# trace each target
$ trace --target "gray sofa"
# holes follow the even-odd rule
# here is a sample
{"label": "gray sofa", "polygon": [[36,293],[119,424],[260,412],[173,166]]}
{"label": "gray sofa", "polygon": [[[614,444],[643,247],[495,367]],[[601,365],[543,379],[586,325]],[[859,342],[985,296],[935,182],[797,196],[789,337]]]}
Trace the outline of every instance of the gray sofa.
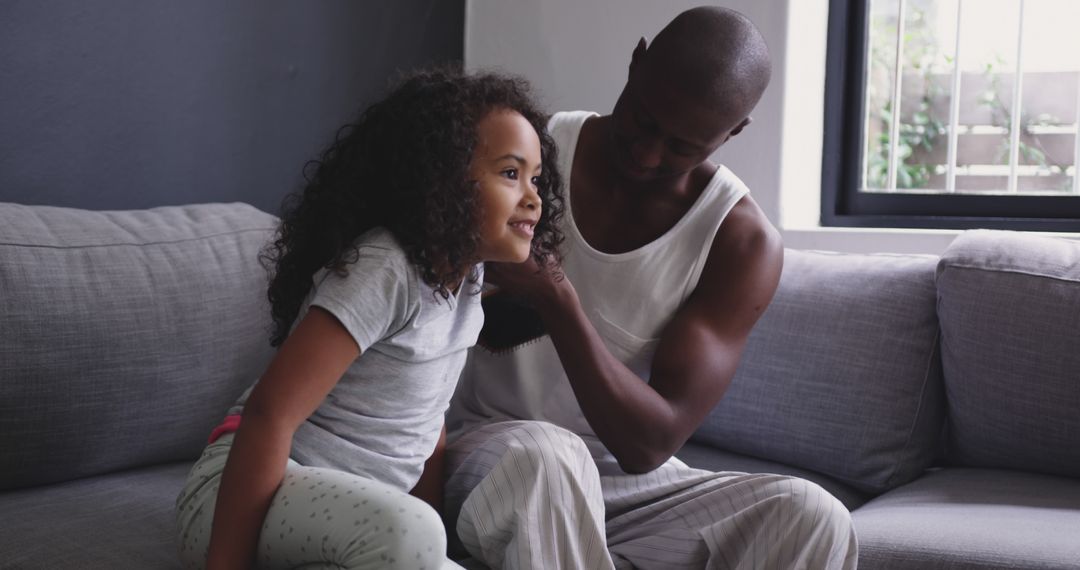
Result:
{"label": "gray sofa", "polygon": [[[1008,232],[973,231],[961,235],[943,256],[861,255],[788,250],[780,290],[753,333],[731,390],[679,456],[694,465],[716,469],[797,474],[832,490],[852,511],[861,542],[861,568],[1077,568],[1080,560],[1080,243]],[[275,218],[243,204],[196,205],[124,212],[100,212],[0,204],[0,568],[177,568],[172,528],[173,500],[189,467],[224,410],[270,360],[264,276],[256,256],[274,228]]]}

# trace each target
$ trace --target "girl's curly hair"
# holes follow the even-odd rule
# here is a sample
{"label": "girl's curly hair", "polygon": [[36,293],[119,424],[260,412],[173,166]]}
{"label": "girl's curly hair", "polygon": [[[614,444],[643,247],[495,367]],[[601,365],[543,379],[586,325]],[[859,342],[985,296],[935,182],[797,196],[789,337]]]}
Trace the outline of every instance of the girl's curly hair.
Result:
{"label": "girl's curly hair", "polygon": [[[546,130],[546,117],[531,99],[528,84],[521,78],[491,73],[467,74],[442,67],[409,74],[386,98],[363,111],[355,122],[342,127],[320,158],[304,166],[305,188],[285,198],[278,234],[259,256],[271,275],[268,293],[274,325],[270,342],[273,347],[283,343],[313,285],[313,274],[324,268],[346,275],[348,265],[356,260],[355,238],[378,225],[387,228],[403,246],[410,261],[418,267],[421,277],[445,299],[449,296],[446,284],[459,277],[478,261],[478,211],[475,184],[468,179],[468,169],[477,141],[476,125],[493,110],[514,110],[530,122],[540,138],[543,165],[537,186],[543,209],[530,246],[534,259],[559,258],[557,249],[563,238],[556,226],[563,213],[562,181],[556,166],[556,145]],[[476,283],[476,275],[470,272],[470,282]]]}

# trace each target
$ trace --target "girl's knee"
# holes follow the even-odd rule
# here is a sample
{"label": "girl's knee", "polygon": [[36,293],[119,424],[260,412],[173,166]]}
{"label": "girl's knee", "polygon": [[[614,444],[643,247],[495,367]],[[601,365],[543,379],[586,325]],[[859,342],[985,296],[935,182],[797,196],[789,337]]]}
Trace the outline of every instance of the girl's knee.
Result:
{"label": "girl's knee", "polygon": [[445,557],[445,533],[439,515],[426,503],[384,483],[332,470],[310,467],[290,466],[282,484],[271,505],[259,542],[275,562],[269,565],[291,568],[302,564],[331,564],[341,568],[401,568],[438,567],[432,560],[441,562]]}
{"label": "girl's knee", "polygon": [[404,496],[396,505],[382,509],[370,522],[365,532],[353,537],[344,553],[342,565],[346,567],[369,567],[373,564],[377,567],[427,568],[432,569],[439,568],[446,556],[446,534],[440,515],[426,503],[411,496]]}

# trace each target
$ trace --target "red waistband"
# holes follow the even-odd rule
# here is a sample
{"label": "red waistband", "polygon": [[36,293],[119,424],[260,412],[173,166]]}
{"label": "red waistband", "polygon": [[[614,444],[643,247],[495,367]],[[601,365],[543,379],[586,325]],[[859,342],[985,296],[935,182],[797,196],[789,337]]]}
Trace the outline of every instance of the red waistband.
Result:
{"label": "red waistband", "polygon": [[241,419],[241,415],[237,414],[225,416],[221,424],[214,428],[209,437],[208,443],[212,443],[225,434],[236,432],[239,426]]}

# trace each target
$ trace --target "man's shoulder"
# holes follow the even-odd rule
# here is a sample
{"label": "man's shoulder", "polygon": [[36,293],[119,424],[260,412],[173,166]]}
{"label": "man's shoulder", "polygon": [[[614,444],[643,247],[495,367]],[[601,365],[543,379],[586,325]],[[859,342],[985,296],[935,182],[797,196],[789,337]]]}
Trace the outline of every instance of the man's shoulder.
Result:
{"label": "man's shoulder", "polygon": [[736,192],[745,193],[749,193],[749,189],[739,176],[734,173],[727,165],[720,163],[715,163],[710,160],[706,160],[695,168],[692,174],[692,179],[703,187],[710,185],[718,185],[730,188]]}
{"label": "man's shoulder", "polygon": [[591,118],[599,116],[594,111],[564,111],[553,114],[548,120],[547,129],[549,133],[559,146],[564,146],[572,141],[576,141],[585,123]]}
{"label": "man's shoulder", "polygon": [[[739,258],[751,257],[767,259],[782,257],[783,244],[780,233],[749,194],[746,194],[734,205],[719,228],[713,242],[710,258],[721,258],[740,264],[745,262]],[[718,265],[721,259],[716,259],[716,262],[709,265]]]}
{"label": "man's shoulder", "polygon": [[572,111],[560,111],[551,115],[548,120],[548,130],[554,130],[557,128],[564,128],[568,126],[577,125],[578,127],[591,117],[598,116],[596,112],[584,110],[574,110]]}

